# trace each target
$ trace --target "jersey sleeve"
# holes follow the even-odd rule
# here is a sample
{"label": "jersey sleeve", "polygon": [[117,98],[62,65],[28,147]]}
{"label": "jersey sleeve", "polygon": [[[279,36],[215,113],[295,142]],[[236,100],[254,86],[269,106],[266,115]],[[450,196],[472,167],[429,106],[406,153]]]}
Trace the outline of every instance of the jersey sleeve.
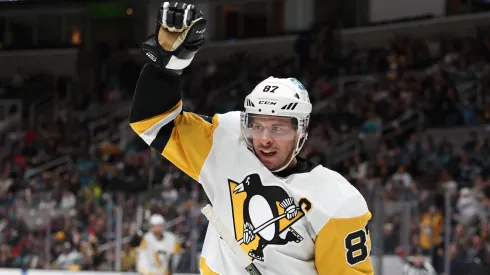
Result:
{"label": "jersey sleeve", "polygon": [[317,233],[315,244],[315,265],[319,275],[373,275],[374,271],[370,260],[371,244],[369,231],[367,225],[371,217],[364,199],[361,194],[347,198],[332,217],[325,223]]}
{"label": "jersey sleeve", "polygon": [[148,64],[143,67],[137,85],[129,118],[130,126],[146,143],[195,180],[198,181],[200,172],[213,144],[213,133],[219,124],[217,115],[211,118],[182,110],[182,99],[180,91],[180,78],[160,71]]}
{"label": "jersey sleeve", "polygon": [[175,242],[175,246],[174,244],[172,253],[175,254],[180,253],[181,251],[181,244],[177,239]]}

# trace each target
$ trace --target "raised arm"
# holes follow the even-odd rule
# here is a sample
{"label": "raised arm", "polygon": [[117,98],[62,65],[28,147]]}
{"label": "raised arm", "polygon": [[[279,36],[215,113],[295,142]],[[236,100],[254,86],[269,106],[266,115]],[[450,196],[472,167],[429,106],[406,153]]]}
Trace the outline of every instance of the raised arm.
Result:
{"label": "raised arm", "polygon": [[197,181],[200,171],[213,143],[212,137],[214,130],[218,125],[217,120],[191,113],[182,111],[182,102],[179,87],[179,77],[160,72],[150,65],[146,65],[143,69],[136,91],[129,118],[131,127],[144,141],[183,171]]}
{"label": "raised arm", "polygon": [[200,12],[195,11],[194,7],[184,4],[176,4],[165,2],[159,9],[157,34],[144,43],[142,47],[143,54],[148,60],[141,72],[136,89],[129,119],[131,128],[147,143],[175,165],[197,181],[200,171],[213,143],[212,136],[218,124],[216,118],[211,118],[183,111],[180,87],[180,75],[183,69],[190,64],[195,54],[203,44],[204,40],[203,35],[206,23]]}

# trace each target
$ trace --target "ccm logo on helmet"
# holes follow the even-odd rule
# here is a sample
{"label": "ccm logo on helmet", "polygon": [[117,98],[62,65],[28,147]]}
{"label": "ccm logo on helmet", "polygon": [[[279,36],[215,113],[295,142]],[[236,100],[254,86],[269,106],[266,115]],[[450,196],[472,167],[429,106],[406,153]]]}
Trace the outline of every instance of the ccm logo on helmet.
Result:
{"label": "ccm logo on helmet", "polygon": [[276,102],[268,101],[259,101],[258,104],[267,105],[276,105]]}

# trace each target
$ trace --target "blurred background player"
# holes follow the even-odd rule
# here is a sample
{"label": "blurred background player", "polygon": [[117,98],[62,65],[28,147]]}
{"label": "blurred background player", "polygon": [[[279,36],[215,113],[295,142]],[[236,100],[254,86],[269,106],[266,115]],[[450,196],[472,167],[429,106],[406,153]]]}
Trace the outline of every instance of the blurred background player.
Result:
{"label": "blurred background player", "polygon": [[145,234],[142,239],[139,246],[137,262],[137,270],[140,275],[168,275],[172,274],[172,257],[178,248],[177,237],[170,232],[164,232],[163,227],[165,221],[162,215],[158,214],[153,214],[150,218],[149,225],[150,223],[150,231]]}
{"label": "blurred background player", "polygon": [[416,249],[415,254],[413,257],[407,257],[406,262],[403,268],[403,272],[402,275],[435,275],[437,274],[435,270],[428,260],[424,257],[423,248],[420,248]]}

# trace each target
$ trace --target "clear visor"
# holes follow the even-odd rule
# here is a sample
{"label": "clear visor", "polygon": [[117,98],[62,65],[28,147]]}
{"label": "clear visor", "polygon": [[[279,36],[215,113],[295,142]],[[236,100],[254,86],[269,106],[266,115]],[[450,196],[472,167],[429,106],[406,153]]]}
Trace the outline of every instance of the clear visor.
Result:
{"label": "clear visor", "polygon": [[252,114],[246,114],[244,125],[244,129],[245,135],[247,139],[262,139],[285,140],[294,140],[298,131],[298,124],[296,118],[275,116]]}

